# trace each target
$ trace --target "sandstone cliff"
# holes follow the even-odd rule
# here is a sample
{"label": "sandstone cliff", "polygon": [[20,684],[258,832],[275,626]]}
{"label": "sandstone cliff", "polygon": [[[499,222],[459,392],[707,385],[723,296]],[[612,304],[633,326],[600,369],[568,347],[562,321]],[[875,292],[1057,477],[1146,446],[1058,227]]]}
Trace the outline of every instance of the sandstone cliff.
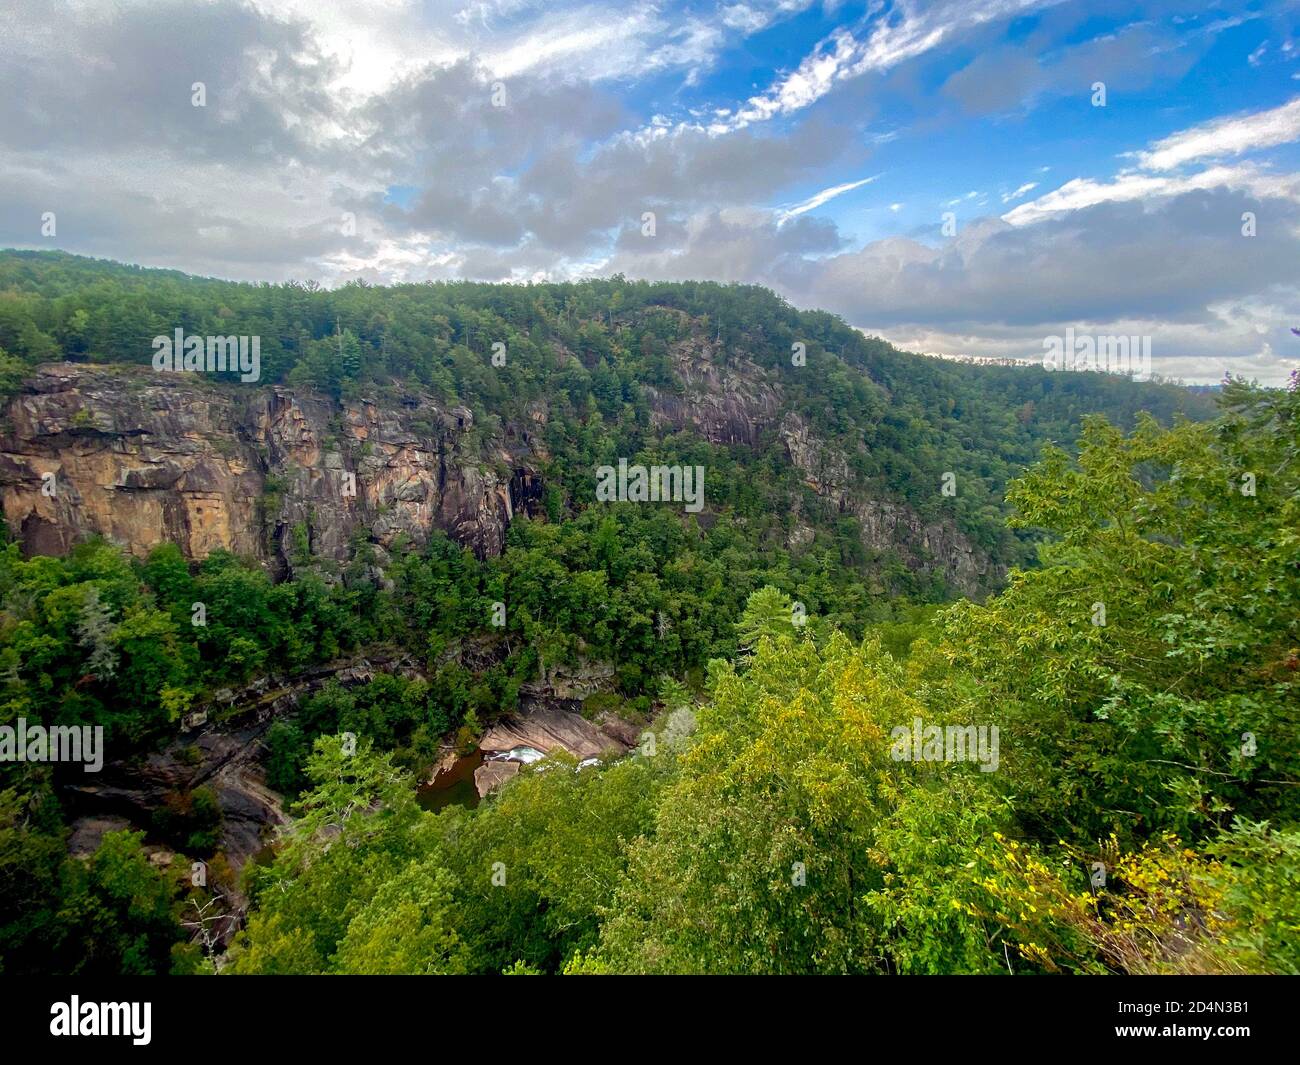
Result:
{"label": "sandstone cliff", "polygon": [[188,557],[202,557],[219,548],[286,566],[295,527],[306,529],[314,554],[345,560],[351,538],[364,527],[373,541],[387,547],[402,534],[418,545],[437,527],[482,555],[499,554],[518,498],[526,503],[536,471],[501,445],[486,451],[471,439],[472,415],[464,408],[442,409],[418,397],[403,397],[389,408],[367,401],[337,404],[324,397],[280,387],[213,385],[196,376],[62,363],[42,368],[6,406],[0,438],[0,495],[7,524],[29,553],[63,554],[87,534],[99,534],[140,554],[165,541],[177,542]]}

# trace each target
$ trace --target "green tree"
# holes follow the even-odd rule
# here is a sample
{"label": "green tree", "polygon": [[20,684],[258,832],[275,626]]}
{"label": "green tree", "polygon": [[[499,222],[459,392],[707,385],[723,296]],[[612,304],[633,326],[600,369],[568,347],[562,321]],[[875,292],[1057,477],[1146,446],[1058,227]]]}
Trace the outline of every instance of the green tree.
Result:
{"label": "green tree", "polygon": [[791,597],[771,585],[767,585],[751,594],[740,620],[735,626],[740,647],[745,650],[753,650],[763,637],[773,638],[796,633],[794,604]]}

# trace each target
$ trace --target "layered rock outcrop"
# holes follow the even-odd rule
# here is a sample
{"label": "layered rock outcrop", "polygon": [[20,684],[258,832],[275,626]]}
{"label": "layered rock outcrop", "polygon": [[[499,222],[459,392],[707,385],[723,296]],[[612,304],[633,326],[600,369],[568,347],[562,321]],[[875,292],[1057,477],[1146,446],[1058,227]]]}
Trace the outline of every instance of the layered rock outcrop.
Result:
{"label": "layered rock outcrop", "polygon": [[678,392],[647,387],[656,425],[677,430],[691,429],[711,443],[756,446],[780,417],[781,397],[777,388],[757,364],[745,361],[733,367],[720,366],[713,360],[713,350],[706,341],[688,341],[677,346],[672,353],[674,370],[683,387]]}
{"label": "layered rock outcrop", "polygon": [[788,458],[804,477],[805,483],[840,512],[857,518],[862,545],[875,552],[894,551],[911,569],[940,572],[949,585],[968,595],[977,595],[1002,575],[999,568],[949,520],[926,521],[911,507],[901,502],[872,498],[852,489],[847,457],[817,438],[800,416],[792,412],[785,415],[778,430]]}
{"label": "layered rock outcrop", "polygon": [[617,732],[594,724],[576,713],[553,707],[538,706],[523,714],[509,715],[494,724],[481,738],[479,748],[486,753],[500,753],[523,747],[529,747],[547,754],[556,749],[562,749],[580,760],[608,754],[623,754],[632,746]]}
{"label": "layered rock outcrop", "polygon": [[185,734],[159,751],[125,763],[109,762],[101,774],[67,786],[74,810],[87,811],[90,820],[107,817],[124,822],[110,827],[150,827],[155,810],[165,807],[171,798],[190,794],[199,786],[211,789],[220,812],[219,848],[236,871],[267,843],[268,831],[288,822],[278,795],[267,787],[259,761],[264,725],[256,722],[232,732],[213,729]]}
{"label": "layered rock outcrop", "polygon": [[562,750],[581,762],[602,757],[617,757],[627,754],[635,745],[641,731],[629,722],[607,713],[602,720],[591,722],[577,713],[562,707],[563,700],[544,700],[534,698],[523,712],[507,715],[491,726],[480,739],[479,748],[489,758],[474,772],[474,782],[480,796],[486,796],[517,775],[529,752],[535,757]]}
{"label": "layered rock outcrop", "polygon": [[298,528],[306,532],[314,555],[343,560],[358,531],[385,547],[402,535],[417,545],[438,528],[483,556],[499,553],[517,501],[529,506],[539,495],[528,449],[472,439],[473,415],[463,407],[443,409],[422,398],[406,396],[384,406],[372,401],[334,403],[326,397],[284,388],[212,384],[195,375],[154,373],[144,369],[63,364],[40,368],[6,407],[0,441],[0,498],[8,525],[29,553],[62,554],[86,536],[95,533],[142,554],[161,542],[176,542],[188,557],[200,558],[219,548],[287,567]]}

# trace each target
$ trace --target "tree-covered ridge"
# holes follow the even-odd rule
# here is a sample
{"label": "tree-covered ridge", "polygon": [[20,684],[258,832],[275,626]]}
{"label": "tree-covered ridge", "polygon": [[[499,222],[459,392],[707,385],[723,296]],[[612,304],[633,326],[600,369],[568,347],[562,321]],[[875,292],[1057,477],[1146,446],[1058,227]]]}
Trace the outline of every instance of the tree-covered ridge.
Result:
{"label": "tree-covered ridge", "polygon": [[[1207,966],[1282,969],[1294,963],[1274,939],[1294,923],[1294,766],[1295,398],[1234,387],[1220,421],[1160,427],[1180,412],[1203,416],[1205,398],[1174,386],[919,359],[753,287],[599,281],[571,285],[251,286],[56,256],[5,253],[0,271],[0,389],[13,390],[33,365],[51,359],[144,365],[155,333],[261,334],[264,380],[389,403],[412,391],[471,407],[485,436],[545,408],[543,498],[536,517],[515,516],[501,557],[479,559],[442,536],[377,557],[363,537],[343,564],[317,558],[299,534],[290,579],[276,584],[256,564],[221,553],[190,563],[170,544],[141,559],[94,541],[59,559],[0,553],[0,722],[103,726],[115,757],[144,757],[220,691],[389,649],[416,662],[418,677],[381,673],[361,686],[326,685],[265,735],[267,782],[302,807],[270,866],[230,871],[220,850],[221,810],[208,788],[170,795],[144,832],[109,833],[92,858],[67,857],[72,766],[0,766],[0,961],[7,972],[158,972],[206,969],[202,915],[236,889],[252,895],[248,930],[222,964],[237,972],[997,971],[1012,968],[1137,971],[1164,966],[1175,913],[1233,913],[1195,946]],[[864,549],[853,523],[814,494],[776,441],[722,446],[654,421],[656,397],[684,395],[683,356],[777,387],[782,407],[812,427],[816,447],[845,455],[856,490],[952,519],[997,561],[1028,562],[1045,533],[1056,541],[997,598],[931,618],[950,588]],[[523,774],[481,808],[428,815],[414,804],[414,784],[450,741],[466,746],[548,668],[610,663],[614,683],[585,710],[620,715],[660,737],[654,751],[581,772],[558,759]],[[715,522],[628,503],[593,505],[593,468],[618,457],[708,465]],[[999,771],[892,759],[890,731],[915,721],[1002,729]],[[1080,893],[1076,874],[1098,857],[1122,872],[1106,894]],[[792,498],[816,528],[812,541],[790,547]],[[1008,493],[1020,513],[1008,529],[1002,488],[1048,444],[1049,451]],[[1098,410],[1076,452],[1068,451],[1084,413]],[[207,862],[208,884],[188,880],[188,859]],[[949,470],[963,486],[955,499],[937,490]],[[361,736],[359,752],[345,755],[338,734]],[[1079,867],[1060,877],[1057,846]],[[1252,847],[1272,856],[1257,880]],[[793,344],[807,345],[807,365],[790,363]],[[159,869],[159,844],[177,856]]]}
{"label": "tree-covered ridge", "polygon": [[[580,507],[592,498],[588,482],[595,465],[657,449],[667,461],[703,461],[720,469],[710,488],[722,504],[734,505],[747,489],[791,473],[783,458],[750,449],[700,448],[694,434],[673,441],[651,423],[652,397],[685,392],[676,358],[685,347],[746,378],[757,368],[779,389],[782,409],[799,414],[826,447],[846,456],[855,491],[906,501],[928,520],[949,518],[999,563],[1017,563],[1030,557],[1023,540],[1004,528],[1003,488],[1048,442],[1071,443],[1083,414],[1099,412],[1125,428],[1144,410],[1166,424],[1178,413],[1201,419],[1213,413],[1208,397],[1172,385],[1017,367],[956,365],[903,353],[823,312],[800,312],[765,288],[700,282],[658,283],[613,279],[541,284],[426,283],[378,287],[357,283],[327,291],[311,283],[247,284],[204,279],[51,253],[0,252],[0,373],[0,395],[17,387],[25,369],[51,359],[148,365],[153,337],[173,334],[261,336],[261,384],[285,382],[335,395],[395,401],[394,386],[421,391],[443,404],[468,404],[485,434],[506,425],[525,426],[538,403],[548,412],[550,506]],[[750,518],[787,510],[770,495],[748,501]],[[951,499],[939,495],[943,474],[954,473],[960,488]],[[806,348],[799,366],[791,357],[796,343]]]}

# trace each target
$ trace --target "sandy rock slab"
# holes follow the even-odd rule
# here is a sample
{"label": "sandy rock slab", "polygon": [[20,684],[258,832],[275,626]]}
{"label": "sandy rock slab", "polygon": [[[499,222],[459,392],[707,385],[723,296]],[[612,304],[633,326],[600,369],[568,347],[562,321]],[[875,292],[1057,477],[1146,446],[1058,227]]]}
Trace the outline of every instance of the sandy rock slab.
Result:
{"label": "sandy rock slab", "polygon": [[490,793],[518,774],[522,763],[515,761],[498,760],[486,762],[477,769],[474,774],[475,785],[480,797],[485,797]]}
{"label": "sandy rock slab", "polygon": [[618,737],[600,728],[573,712],[555,708],[542,707],[524,715],[510,715],[495,724],[485,733],[480,742],[480,749],[489,754],[508,751],[517,747],[531,747],[548,754],[558,748],[566,751],[579,760],[596,757],[606,753],[623,754],[630,746]]}

